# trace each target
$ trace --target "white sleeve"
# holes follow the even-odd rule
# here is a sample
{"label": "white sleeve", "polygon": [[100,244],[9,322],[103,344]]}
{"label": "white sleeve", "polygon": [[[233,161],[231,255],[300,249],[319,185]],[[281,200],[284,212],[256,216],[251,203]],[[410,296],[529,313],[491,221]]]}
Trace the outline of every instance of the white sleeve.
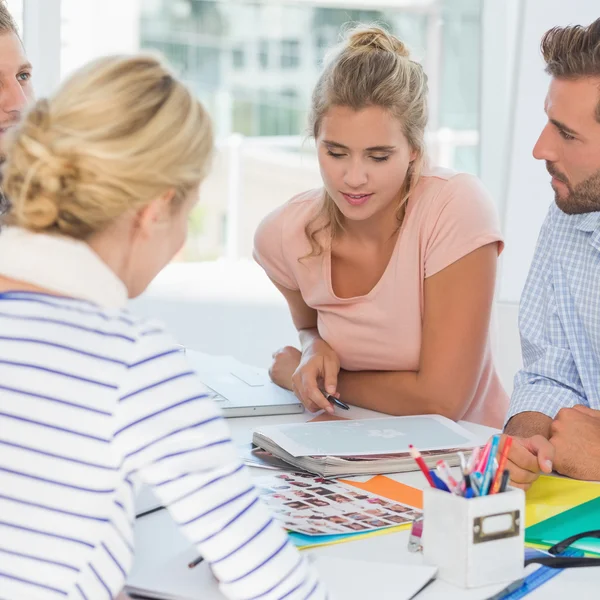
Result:
{"label": "white sleeve", "polygon": [[315,572],[300,555],[257,495],[247,469],[241,463],[225,420],[172,338],[158,327],[140,332],[119,396],[118,425],[113,437],[123,458],[122,472],[127,479],[136,475],[151,486],[186,535],[210,564],[224,594],[231,599],[281,599],[295,600],[326,597],[326,593]]}

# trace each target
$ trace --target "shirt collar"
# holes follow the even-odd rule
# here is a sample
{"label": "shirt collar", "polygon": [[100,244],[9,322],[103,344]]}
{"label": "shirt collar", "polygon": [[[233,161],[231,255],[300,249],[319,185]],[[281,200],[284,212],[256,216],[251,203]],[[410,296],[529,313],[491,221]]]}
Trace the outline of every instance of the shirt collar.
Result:
{"label": "shirt collar", "polygon": [[591,232],[596,230],[600,224],[600,211],[593,211],[595,212],[590,212],[584,215],[577,215],[577,221],[575,224],[575,228],[581,231],[587,232]]}
{"label": "shirt collar", "polygon": [[104,308],[119,309],[126,307],[128,297],[126,286],[117,276],[85,242],[64,236],[36,233],[17,227],[4,227],[0,234],[0,275],[17,280],[26,282],[61,295],[90,301]]}

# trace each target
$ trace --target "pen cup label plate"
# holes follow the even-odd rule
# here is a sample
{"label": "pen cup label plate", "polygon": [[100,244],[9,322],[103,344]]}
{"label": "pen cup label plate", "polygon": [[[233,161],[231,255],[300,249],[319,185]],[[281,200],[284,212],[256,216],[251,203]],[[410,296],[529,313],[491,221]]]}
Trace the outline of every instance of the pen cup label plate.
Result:
{"label": "pen cup label plate", "polygon": [[520,535],[521,517],[521,510],[517,510],[477,517],[473,520],[473,544],[477,544],[486,542],[514,537]]}

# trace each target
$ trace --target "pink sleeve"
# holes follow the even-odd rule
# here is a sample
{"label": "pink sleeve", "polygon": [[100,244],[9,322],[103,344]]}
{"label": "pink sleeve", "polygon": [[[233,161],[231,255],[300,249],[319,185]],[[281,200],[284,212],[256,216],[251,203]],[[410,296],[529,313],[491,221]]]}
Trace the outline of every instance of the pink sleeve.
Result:
{"label": "pink sleeve", "polygon": [[496,209],[490,195],[479,180],[474,176],[463,173],[452,177],[443,188],[429,216],[424,269],[425,277],[431,276],[477,249],[490,243],[498,242],[498,254],[502,251],[504,246]]}
{"label": "pink sleeve", "polygon": [[288,202],[265,217],[257,229],[254,238],[253,257],[271,279],[280,285],[291,290],[299,290],[299,286],[290,267],[289,262],[284,254],[283,233],[286,209],[290,206]]}

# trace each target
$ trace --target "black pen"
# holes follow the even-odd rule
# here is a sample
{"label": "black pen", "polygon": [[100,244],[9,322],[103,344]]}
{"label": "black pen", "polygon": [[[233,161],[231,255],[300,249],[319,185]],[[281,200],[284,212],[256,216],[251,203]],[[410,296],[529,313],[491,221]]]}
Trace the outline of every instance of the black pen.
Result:
{"label": "black pen", "polygon": [[198,557],[188,564],[188,568],[190,568],[190,569],[195,567],[199,564],[204,560],[203,557]]}
{"label": "black pen", "polygon": [[507,491],[506,490],[509,479],[509,472],[508,470],[504,470],[502,476],[501,483],[498,491],[499,493]]}
{"label": "black pen", "polygon": [[346,404],[334,396],[325,392],[324,391],[324,396],[326,397],[328,401],[341,408],[345,410],[349,410],[350,407]]}

